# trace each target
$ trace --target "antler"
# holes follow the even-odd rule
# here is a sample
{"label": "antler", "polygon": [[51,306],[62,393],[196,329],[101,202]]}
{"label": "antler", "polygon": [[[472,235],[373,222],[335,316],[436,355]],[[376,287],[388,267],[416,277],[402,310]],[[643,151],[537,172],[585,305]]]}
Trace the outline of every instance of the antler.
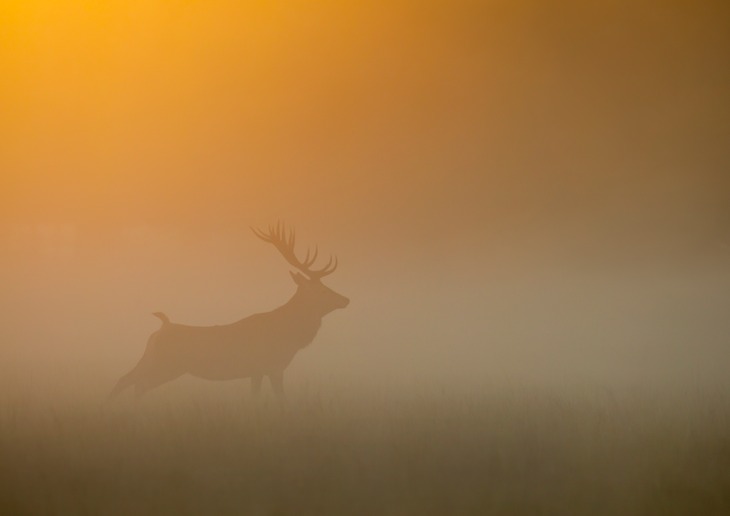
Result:
{"label": "antler", "polygon": [[310,250],[308,247],[305,259],[301,261],[297,258],[294,252],[295,241],[296,239],[294,230],[287,230],[284,224],[278,221],[276,226],[269,226],[267,234],[258,229],[251,227],[255,235],[264,241],[273,244],[276,248],[286,260],[290,264],[313,280],[317,280],[334,272],[338,265],[337,258],[330,256],[328,263],[322,269],[312,270],[311,267],[317,259],[319,249],[315,246],[314,254],[310,256]]}

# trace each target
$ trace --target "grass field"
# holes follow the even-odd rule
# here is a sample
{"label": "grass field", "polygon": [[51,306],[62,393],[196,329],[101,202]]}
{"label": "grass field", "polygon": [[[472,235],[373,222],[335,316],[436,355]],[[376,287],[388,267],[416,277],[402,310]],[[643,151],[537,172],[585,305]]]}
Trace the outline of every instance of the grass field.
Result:
{"label": "grass field", "polygon": [[397,397],[307,393],[293,400],[286,411],[267,401],[255,404],[244,395],[196,396],[182,401],[154,395],[137,407],[123,401],[113,405],[90,401],[13,400],[5,396],[0,417],[0,514],[158,514],[314,514],[435,514],[577,514],[658,514],[730,514],[730,404],[722,393],[698,393],[671,400],[650,395],[597,393],[578,395],[523,388],[456,396],[444,392]]}

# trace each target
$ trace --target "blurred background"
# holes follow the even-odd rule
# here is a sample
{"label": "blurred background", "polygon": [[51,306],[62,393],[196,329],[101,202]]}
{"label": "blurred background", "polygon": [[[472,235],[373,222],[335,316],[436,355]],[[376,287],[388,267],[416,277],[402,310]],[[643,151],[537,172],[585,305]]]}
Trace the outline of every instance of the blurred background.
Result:
{"label": "blurred background", "polygon": [[730,355],[730,101],[730,4],[719,1],[387,1],[7,1],[0,8],[0,375],[20,387],[93,381],[100,395],[141,356],[148,335],[159,326],[150,313],[164,310],[174,321],[201,325],[222,324],[283,304],[294,289],[282,258],[247,229],[282,220],[298,228],[298,241],[339,256],[340,268],[325,283],[353,300],[350,306],[327,317],[316,341],[296,358],[289,371],[294,383],[332,377],[373,388],[386,382],[422,387],[469,387],[485,380],[533,384],[573,381],[609,386],[649,385],[661,390],[708,382],[722,384]]}

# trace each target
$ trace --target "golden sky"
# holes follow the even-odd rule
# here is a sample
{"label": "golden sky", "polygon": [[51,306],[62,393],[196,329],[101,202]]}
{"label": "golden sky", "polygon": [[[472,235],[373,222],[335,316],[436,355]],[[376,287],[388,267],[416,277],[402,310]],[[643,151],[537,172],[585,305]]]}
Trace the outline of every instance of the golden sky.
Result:
{"label": "golden sky", "polygon": [[308,227],[362,231],[394,238],[405,233],[426,240],[454,231],[474,231],[485,237],[521,231],[544,233],[557,229],[577,237],[597,234],[624,242],[623,234],[700,233],[713,240],[728,229],[727,136],[730,132],[727,93],[730,89],[728,12],[725,2],[672,2],[413,1],[353,2],[331,1],[79,1],[5,0],[0,11],[0,111],[0,219],[13,224],[69,224],[93,232],[119,226],[143,224],[209,228],[267,223],[280,217]]}
{"label": "golden sky", "polygon": [[[445,0],[334,1],[152,0],[0,0],[0,271],[1,353],[29,355],[29,364],[86,361],[107,359],[113,374],[136,358],[157,321],[147,314],[161,310],[188,324],[220,324],[283,303],[293,288],[284,261],[249,233],[248,227],[283,220],[297,227],[302,245],[319,243],[322,254],[338,254],[341,268],[326,283],[354,300],[351,306],[327,324],[310,362],[328,372],[372,362],[377,370],[408,362],[415,370],[472,367],[480,376],[488,364],[500,369],[510,359],[519,371],[537,371],[550,362],[557,373],[591,355],[600,366],[613,360],[643,376],[642,364],[659,353],[678,368],[693,357],[722,366],[726,361],[727,266],[730,261],[730,101],[730,3],[725,1]],[[384,365],[381,357],[395,349],[401,358]],[[695,350],[699,334],[714,352]]]}

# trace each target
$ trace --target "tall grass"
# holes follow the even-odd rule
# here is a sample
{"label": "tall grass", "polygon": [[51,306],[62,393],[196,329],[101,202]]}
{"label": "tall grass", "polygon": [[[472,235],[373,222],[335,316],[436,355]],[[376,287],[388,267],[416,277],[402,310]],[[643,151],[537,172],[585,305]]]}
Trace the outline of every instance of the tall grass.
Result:
{"label": "tall grass", "polygon": [[244,396],[189,397],[183,401],[152,396],[137,407],[123,402],[111,405],[83,400],[13,400],[6,396],[0,411],[0,514],[71,514],[75,515],[328,514],[516,514],[593,514],[730,514],[730,404],[723,394],[688,396],[681,401],[629,395],[544,393],[526,389],[460,396],[441,393],[397,397],[307,393],[284,410],[269,401],[256,404]]}

